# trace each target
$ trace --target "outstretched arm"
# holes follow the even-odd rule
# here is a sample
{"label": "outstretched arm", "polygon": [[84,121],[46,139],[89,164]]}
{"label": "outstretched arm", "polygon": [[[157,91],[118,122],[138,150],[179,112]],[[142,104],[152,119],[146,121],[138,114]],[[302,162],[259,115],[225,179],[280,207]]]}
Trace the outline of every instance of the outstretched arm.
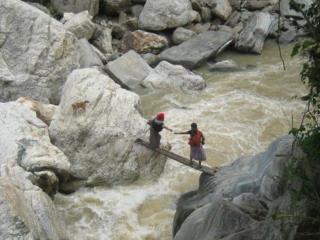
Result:
{"label": "outstretched arm", "polygon": [[190,134],[190,131],[186,131],[184,132],[174,132],[174,134]]}
{"label": "outstretched arm", "polygon": [[173,131],[173,130],[166,126],[163,127],[163,128],[171,132]]}

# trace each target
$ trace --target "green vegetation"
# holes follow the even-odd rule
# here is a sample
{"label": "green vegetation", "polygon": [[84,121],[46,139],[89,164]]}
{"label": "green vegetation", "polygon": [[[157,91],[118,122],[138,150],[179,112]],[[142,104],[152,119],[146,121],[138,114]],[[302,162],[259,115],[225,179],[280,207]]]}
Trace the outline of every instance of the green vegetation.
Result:
{"label": "green vegetation", "polygon": [[[304,5],[298,3],[293,0],[291,0],[291,7],[302,14],[307,23],[304,29],[309,33],[310,37],[296,44],[292,52],[292,57],[300,53],[307,59],[303,65],[301,73],[301,79],[308,87],[308,94],[302,98],[306,103],[306,109],[302,117],[301,122],[299,127],[291,129],[290,133],[294,135],[295,139],[295,143],[293,147],[293,152],[297,151],[297,145],[303,152],[305,157],[292,157],[292,161],[288,165],[283,175],[286,185],[290,191],[291,199],[291,204],[290,211],[286,213],[277,213],[277,219],[281,216],[286,216],[298,227],[295,239],[320,239],[320,117],[320,23],[320,1],[315,1],[309,9],[305,10]],[[304,206],[303,210],[300,206]]]}

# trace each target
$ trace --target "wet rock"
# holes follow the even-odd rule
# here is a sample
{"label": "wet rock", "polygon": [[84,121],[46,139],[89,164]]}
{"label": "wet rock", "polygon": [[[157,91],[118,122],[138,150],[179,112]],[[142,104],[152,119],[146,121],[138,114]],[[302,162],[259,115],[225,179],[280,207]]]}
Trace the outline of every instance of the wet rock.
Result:
{"label": "wet rock", "polygon": [[192,22],[197,18],[199,14],[192,9],[191,3],[187,0],[173,0],[169,1],[165,0],[147,0],[142,12],[139,17],[139,28],[148,30],[152,30],[157,31],[166,29],[171,28],[179,27]]}
{"label": "wet rock", "polygon": [[93,42],[92,40],[93,45],[97,47],[101,52],[105,54],[109,54],[113,53],[112,40],[112,31],[110,28],[104,27],[99,27],[96,32],[93,38]]}
{"label": "wet rock", "polygon": [[297,36],[297,30],[292,28],[284,32],[281,32],[279,39],[279,42],[282,43],[290,43],[296,40]]}
{"label": "wet rock", "polygon": [[131,50],[130,51],[113,61],[107,64],[108,72],[112,77],[131,89],[137,88],[141,83],[150,73],[152,69],[135,51]]}
{"label": "wet rock", "polygon": [[102,0],[101,12],[105,13],[107,15],[111,16],[115,16],[119,14],[121,12],[125,10],[129,9],[130,5],[130,0]]}
{"label": "wet rock", "polygon": [[216,63],[210,64],[212,63],[208,63],[209,71],[215,71],[228,72],[237,71],[241,71],[253,68],[256,67],[253,65],[239,66],[237,63],[232,60],[225,60]]}
{"label": "wet rock", "polygon": [[179,27],[174,31],[172,36],[172,40],[174,44],[179,44],[188,40],[197,35],[194,31],[181,27]]}
{"label": "wet rock", "polygon": [[[54,144],[60,147],[68,157],[71,163],[71,171],[73,175],[79,179],[85,180],[87,185],[93,186],[100,185],[109,185],[129,183],[138,179],[138,178],[151,179],[158,177],[162,171],[165,163],[165,158],[158,155],[154,155],[152,151],[134,143],[136,137],[145,137],[148,128],[146,124],[146,120],[142,118],[138,110],[139,98],[136,94],[123,89],[111,79],[107,76],[94,69],[81,69],[73,72],[69,77],[64,87],[61,102],[50,126],[50,135]],[[82,108],[73,110],[72,103],[88,101],[84,111]]]}
{"label": "wet rock", "polygon": [[262,12],[256,12],[245,24],[245,26],[236,40],[235,47],[237,49],[246,52],[261,53],[264,45],[264,42],[269,33],[271,29],[272,24],[274,20],[272,16],[268,13]]}
{"label": "wet rock", "polygon": [[68,12],[79,13],[87,10],[90,14],[92,16],[94,16],[98,14],[99,8],[99,0],[50,0],[51,4],[58,10],[62,12]]}
{"label": "wet rock", "polygon": [[88,11],[86,11],[76,14],[69,19],[64,25],[66,29],[75,34],[75,35],[78,39],[85,38],[88,40],[92,37],[95,32],[96,28],[96,26],[92,21],[91,22],[92,18],[89,14]]}
{"label": "wet rock", "polygon": [[177,65],[173,65],[165,61],[161,61],[156,67],[153,72],[152,72],[142,81],[142,85],[146,87],[152,88],[163,89],[171,89],[173,88],[183,90],[201,90],[206,87],[206,83],[204,79],[199,75],[195,74],[189,70],[185,69],[183,66]]}
{"label": "wet rock", "polygon": [[194,68],[200,65],[204,62],[210,57],[214,57],[215,56],[232,42],[233,34],[229,32],[219,31],[208,31],[210,32],[203,33],[177,46],[172,47],[162,52],[159,56],[160,59],[167,61],[174,64],[182,65],[187,68]]}
{"label": "wet rock", "polygon": [[214,0],[212,6],[213,6],[212,11],[213,15],[214,15],[220,18],[225,21],[225,19],[226,21],[232,12],[232,8],[228,0]]}
{"label": "wet rock", "polygon": [[[0,74],[4,74],[0,79],[0,101],[16,100],[19,96],[31,96],[35,99],[47,102],[57,103],[60,98],[60,90],[67,76],[71,71],[79,66],[79,57],[77,51],[77,42],[73,35],[65,30],[62,24],[47,15],[39,10],[23,2],[16,0],[0,1],[0,26],[1,30],[0,37]],[[10,21],[6,20],[13,19]]]}
{"label": "wet rock", "polygon": [[[185,194],[179,199],[178,204],[174,227],[176,233],[178,232],[175,239],[183,239],[181,236],[188,238],[185,234],[190,232],[187,230],[193,223],[200,227],[194,228],[193,236],[197,235],[200,239],[204,239],[208,231],[214,231],[214,229],[221,229],[226,230],[217,222],[212,224],[207,221],[209,216],[214,216],[215,211],[220,211],[220,206],[213,207],[210,211],[208,209],[216,200],[222,197],[226,200],[233,199],[233,203],[239,206],[241,211],[246,213],[252,219],[261,220],[268,216],[272,216],[273,211],[277,211],[290,204],[285,193],[285,189],[278,180],[292,157],[297,157],[296,153],[292,153],[292,146],[294,139],[292,136],[285,136],[273,142],[266,151],[255,156],[240,158],[228,165],[220,169],[214,177],[203,175],[201,176],[199,189]],[[259,237],[255,238],[251,230],[252,228],[244,223],[243,229],[240,233],[233,230],[226,234],[223,239],[236,239],[241,236],[247,239],[267,239],[273,236],[280,236],[281,229],[274,224],[272,218],[270,217],[262,221],[259,228],[272,229],[274,231],[263,231]],[[193,213],[200,219],[207,219],[198,225],[196,218],[192,221],[190,220]],[[233,222],[234,217],[221,217],[221,222]],[[237,226],[242,220],[236,223],[230,224],[230,229],[233,225]],[[179,235],[179,228],[182,223],[181,232],[184,235]],[[258,199],[264,199],[264,204]],[[291,226],[290,231],[295,230]],[[264,209],[268,211],[267,215]]]}
{"label": "wet rock", "polygon": [[[297,12],[294,10],[290,8],[290,0],[281,0],[280,3],[280,11],[282,16],[288,17],[292,17],[303,18],[302,14]],[[308,9],[311,5],[313,0],[297,0],[295,1],[299,4],[303,4],[305,5],[305,9]]]}
{"label": "wet rock", "polygon": [[88,40],[83,38],[79,40],[79,48],[78,50],[80,54],[80,68],[84,68],[96,66],[103,66],[103,64],[99,56],[98,56],[93,48],[93,47],[88,41]]}
{"label": "wet rock", "polygon": [[142,54],[141,57],[145,60],[148,65],[153,67],[154,66],[159,62],[158,57],[157,55],[150,53],[145,53],[147,54]]}
{"label": "wet rock", "polygon": [[173,239],[178,240],[183,240],[206,239],[225,239],[223,238],[232,234],[239,232],[245,229],[248,229],[257,222],[230,202],[222,199],[216,198],[210,203],[196,210],[190,214],[181,227]]}
{"label": "wet rock", "polygon": [[201,24],[203,23],[196,23],[198,24],[194,24],[187,27],[187,29],[188,29],[198,34],[200,33],[204,33],[210,30],[211,27],[211,23],[207,23]]}
{"label": "wet rock", "polygon": [[[13,218],[17,220],[15,232],[10,232],[9,234],[17,235],[18,239],[51,239],[55,240],[64,239],[68,239],[63,220],[58,216],[57,211],[50,197],[39,188],[31,183],[29,179],[30,174],[24,171],[19,166],[11,166],[7,171],[6,176],[2,175],[0,178],[0,196],[4,196],[2,205],[8,205],[10,212],[7,217],[6,221]],[[5,234],[11,228],[13,228],[13,225],[4,231]],[[30,238],[23,238],[25,233]],[[3,215],[3,210],[2,207],[0,211]],[[1,231],[0,236],[4,233]],[[30,230],[30,234],[26,232]],[[22,237],[18,237],[20,234]]]}
{"label": "wet rock", "polygon": [[35,112],[37,117],[49,126],[52,120],[54,114],[57,107],[56,105],[49,104],[45,104],[38,101],[36,101],[29,97],[21,97],[16,101],[22,104],[30,110]]}
{"label": "wet rock", "polygon": [[139,30],[132,32],[127,32],[124,36],[122,40],[122,47],[121,47],[124,52],[126,52],[131,49],[132,49],[138,53],[142,54],[145,53],[152,53],[157,54],[163,49],[168,46],[168,40],[164,37],[156,34],[143,31]]}
{"label": "wet rock", "polygon": [[239,22],[241,18],[241,13],[237,11],[234,11],[229,17],[225,24],[228,26],[233,27],[235,27]]}

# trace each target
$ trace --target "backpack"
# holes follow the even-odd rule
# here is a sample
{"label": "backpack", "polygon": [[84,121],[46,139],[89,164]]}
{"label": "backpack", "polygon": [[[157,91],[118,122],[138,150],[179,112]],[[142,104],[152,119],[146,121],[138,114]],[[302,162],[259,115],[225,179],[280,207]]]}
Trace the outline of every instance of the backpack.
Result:
{"label": "backpack", "polygon": [[189,145],[192,147],[199,147],[201,143],[202,138],[203,136],[201,131],[197,130],[196,134],[192,137],[189,140]]}

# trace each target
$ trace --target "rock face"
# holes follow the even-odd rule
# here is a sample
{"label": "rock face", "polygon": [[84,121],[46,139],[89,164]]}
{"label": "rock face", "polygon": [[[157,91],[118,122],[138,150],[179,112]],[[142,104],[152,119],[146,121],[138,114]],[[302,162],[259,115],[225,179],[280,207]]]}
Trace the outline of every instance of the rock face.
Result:
{"label": "rock face", "polygon": [[188,40],[197,35],[194,31],[181,27],[178,27],[174,32],[172,36],[172,40],[174,44],[179,44]]}
{"label": "rock face", "polygon": [[87,10],[90,14],[92,16],[98,15],[97,14],[99,10],[99,0],[50,0],[51,4],[57,9],[62,12],[69,12],[78,13]]}
{"label": "rock face", "polygon": [[0,103],[0,115],[2,122],[0,130],[0,165],[6,165],[13,155],[15,156],[14,160],[22,167],[28,171],[36,172],[40,169],[51,169],[59,175],[69,172],[70,165],[67,158],[65,156],[59,149],[51,144],[49,137],[47,125],[36,117],[36,113],[26,108],[22,103],[16,102],[11,102],[7,103]]}
{"label": "rock face", "polygon": [[[68,176],[70,163],[64,154],[50,142],[47,125],[36,117],[36,113],[30,110],[21,103],[17,102],[9,102],[7,103],[0,103],[0,116],[1,120],[0,135],[0,199],[2,206],[9,206],[11,216],[22,220],[34,239],[67,239],[66,233],[63,227],[63,222],[57,217],[57,211],[48,195],[44,192],[50,188],[49,194],[54,194],[57,189],[58,181],[64,181]],[[44,179],[51,179],[50,181],[44,182]],[[1,215],[5,209],[1,207]],[[42,190],[39,186],[45,187]],[[21,226],[23,232],[25,228]],[[19,230],[16,234],[20,234]]]}
{"label": "rock face", "polygon": [[49,126],[53,117],[54,114],[57,107],[56,105],[48,104],[44,104],[38,101],[36,101],[28,97],[20,97],[17,101],[17,102],[21,103],[30,110],[35,112],[37,117],[38,118],[44,122]]}
{"label": "rock face", "polygon": [[85,39],[80,39],[79,42],[79,50],[78,50],[80,54],[80,67],[83,68],[91,67],[96,66],[103,66],[103,64],[101,60],[97,54],[96,53],[93,46]]}
{"label": "rock face", "polygon": [[64,25],[66,29],[75,34],[75,35],[78,39],[85,38],[89,40],[93,35],[95,32],[96,28],[95,24],[91,21],[92,17],[90,16],[88,11],[86,11],[76,14],[69,19]]}
{"label": "rock face", "polygon": [[173,65],[165,61],[161,61],[157,66],[151,74],[143,80],[142,84],[143,86],[152,88],[173,89],[171,88],[186,90],[203,90],[206,86],[206,82],[201,76],[197,75],[181,66],[177,65]]}
{"label": "rock face", "polygon": [[143,29],[156,31],[182,26],[193,21],[198,18],[198,13],[192,10],[192,6],[189,0],[173,0],[169,1],[165,0],[147,0],[142,12],[139,17],[139,27]]}
{"label": "rock face", "polygon": [[231,43],[233,38],[233,34],[229,32],[223,31],[208,31],[210,32],[203,33],[177,46],[172,47],[162,52],[159,56],[160,59],[167,61],[174,64],[178,64],[188,68],[194,68],[198,66],[205,61],[210,57],[214,57],[223,49]]}
{"label": "rock face", "polygon": [[[292,156],[292,151],[293,137],[287,136],[277,140],[270,145],[267,151],[252,157],[241,158],[237,160],[230,165],[224,167],[213,177],[202,175],[200,181],[200,185],[198,190],[183,195],[179,200],[174,225],[175,240],[208,239],[223,239],[234,240],[239,239],[254,240],[277,239],[293,239],[296,228],[288,222],[286,222],[287,229],[282,228],[279,220],[272,219],[272,215],[289,207],[291,202],[279,180],[284,169]],[[287,233],[287,237],[283,238]]]}
{"label": "rock face", "polygon": [[257,12],[247,21],[244,28],[238,37],[235,44],[235,48],[242,51],[256,53],[261,53],[264,45],[264,42],[269,33],[271,29],[272,24],[274,20],[272,16],[269,13],[265,12]]}
{"label": "rock face", "polygon": [[32,96],[34,99],[43,101],[57,103],[60,98],[60,89],[69,73],[79,66],[76,40],[71,33],[66,32],[61,23],[60,23],[39,10],[26,3],[16,0],[0,1],[0,29],[1,27],[0,39],[0,101],[14,100],[21,96]]}
{"label": "rock face", "polygon": [[112,76],[112,78],[117,80],[120,84],[132,89],[137,88],[141,83],[150,73],[152,69],[135,51],[131,50],[119,58],[107,64],[108,69],[108,73]]}
{"label": "rock face", "polygon": [[[290,8],[290,0],[280,0],[280,11],[282,16],[290,17],[294,17],[303,18],[302,14],[297,12]],[[310,7],[313,1],[314,0],[298,0],[294,1],[297,2],[299,4],[304,4],[306,9]]]}
{"label": "rock face", "polygon": [[[74,176],[85,180],[88,185],[108,185],[131,182],[140,177],[145,178],[153,178],[159,176],[164,166],[165,161],[164,157],[154,156],[152,152],[133,143],[137,137],[144,137],[147,131],[146,121],[140,115],[138,109],[139,97],[135,94],[121,88],[116,84],[107,76],[94,69],[83,69],[79,70],[75,70],[69,77],[64,87],[61,102],[50,126],[50,135],[54,144],[64,151],[71,163],[71,172]],[[85,108],[73,109],[72,104],[84,101],[88,101]]]}
{"label": "rock face", "polygon": [[168,42],[166,38],[162,36],[153,33],[145,32],[146,31],[136,30],[138,31],[131,32],[127,32],[124,36],[122,40],[122,50],[126,52],[127,51],[131,49],[132,49],[138,53],[142,54],[147,53],[152,53],[156,54],[160,52],[161,50],[167,46],[168,46]]}

